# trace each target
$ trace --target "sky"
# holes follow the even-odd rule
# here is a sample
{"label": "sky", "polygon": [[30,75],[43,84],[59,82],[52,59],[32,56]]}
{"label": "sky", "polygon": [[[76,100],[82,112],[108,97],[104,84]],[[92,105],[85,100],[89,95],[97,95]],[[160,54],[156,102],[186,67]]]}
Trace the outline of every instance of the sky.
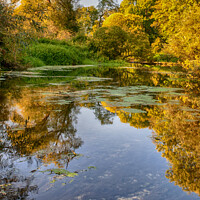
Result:
{"label": "sky", "polygon": [[[99,0],[81,0],[80,3],[85,6],[93,6],[91,5],[96,6],[98,2],[98,1]],[[118,0],[118,3],[121,3],[122,0]]]}

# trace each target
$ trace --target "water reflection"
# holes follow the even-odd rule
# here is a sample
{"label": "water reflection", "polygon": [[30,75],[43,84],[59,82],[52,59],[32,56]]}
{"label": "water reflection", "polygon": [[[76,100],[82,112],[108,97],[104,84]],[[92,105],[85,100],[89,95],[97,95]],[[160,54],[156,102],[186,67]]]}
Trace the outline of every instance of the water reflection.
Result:
{"label": "water reflection", "polygon": [[[7,90],[7,88],[2,89],[1,94],[0,114],[1,128],[1,166],[2,172],[1,187],[1,195],[5,195],[9,199],[24,198],[22,197],[27,196],[30,191],[37,189],[37,186],[30,186],[33,176],[24,177],[21,175],[16,175],[17,168],[14,163],[17,160],[26,156],[29,165],[32,158],[37,159],[38,164],[37,167],[41,165],[47,165],[54,163],[54,167],[67,168],[70,161],[78,155],[74,152],[81,146],[83,142],[80,137],[76,136],[76,130],[75,126],[77,122],[77,116],[79,113],[79,107],[72,103],[61,105],[50,104],[41,100],[45,95],[36,95],[34,89],[24,88],[16,88],[16,90]],[[14,189],[16,181],[18,183]]]}
{"label": "water reflection", "polygon": [[[199,143],[200,135],[199,122],[199,118],[198,113],[193,112],[184,110],[178,105],[174,105],[172,106],[168,106],[168,110],[159,110],[160,113],[155,120],[155,116],[153,116],[154,121],[152,124],[155,134],[153,137],[153,141],[155,142],[157,150],[162,152],[162,156],[166,158],[170,163],[170,167],[166,173],[166,177],[171,181],[180,186],[185,191],[195,192],[200,196],[200,175],[199,171],[200,167]],[[195,107],[195,103],[193,102],[192,106]]]}
{"label": "water reflection", "polygon": [[[81,68],[81,69],[58,71],[44,71],[43,75],[53,77],[49,78],[22,77],[14,78],[7,77],[6,81],[1,82],[0,99],[0,128],[1,138],[0,142],[1,162],[1,197],[6,196],[7,199],[18,199],[26,197],[31,192],[37,192],[39,186],[31,184],[34,178],[33,174],[42,166],[49,166],[53,164],[53,168],[63,168],[67,169],[71,161],[79,155],[75,152],[83,145],[82,139],[77,136],[77,131],[76,126],[81,107],[88,108],[93,111],[95,118],[100,121],[101,125],[105,125],[112,124],[115,116],[118,116],[122,123],[127,123],[138,129],[148,128],[153,130],[152,140],[158,151],[169,161],[170,166],[166,173],[167,178],[178,185],[184,190],[200,194],[200,175],[199,171],[200,165],[199,124],[200,114],[199,83],[196,79],[190,80],[182,73],[164,73],[152,72],[147,68],[142,70],[133,68]],[[22,158],[31,165],[36,160],[37,164],[31,175],[30,173],[19,175],[17,171],[19,167],[16,161],[20,163]],[[79,78],[87,75],[89,78]],[[60,75],[64,78],[59,79]]]}

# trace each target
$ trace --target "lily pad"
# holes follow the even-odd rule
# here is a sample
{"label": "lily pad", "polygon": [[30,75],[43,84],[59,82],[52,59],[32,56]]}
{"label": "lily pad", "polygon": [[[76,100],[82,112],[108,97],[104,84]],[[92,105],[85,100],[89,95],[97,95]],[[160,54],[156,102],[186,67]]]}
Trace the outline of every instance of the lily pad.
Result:
{"label": "lily pad", "polygon": [[69,177],[74,177],[78,175],[78,173],[76,173],[70,172],[64,169],[47,169],[49,170],[41,171],[42,172],[48,172],[53,173],[59,175],[63,175]]}
{"label": "lily pad", "polygon": [[91,77],[77,77],[76,81],[77,80],[79,81],[83,81],[94,82],[99,81],[112,80],[112,78],[105,78]]}
{"label": "lily pad", "polygon": [[74,66],[46,66],[31,68],[27,69],[30,71],[41,71],[50,70],[55,71],[53,70],[57,71],[69,69],[81,68],[86,67],[90,67],[94,65],[76,65]]}
{"label": "lily pad", "polygon": [[96,169],[96,167],[94,166],[89,166],[88,169]]}
{"label": "lily pad", "polygon": [[26,129],[24,128],[15,128],[11,129],[11,131],[22,131]]}
{"label": "lily pad", "polygon": [[147,113],[147,112],[139,109],[129,108],[124,108],[120,111],[122,111],[130,113]]}

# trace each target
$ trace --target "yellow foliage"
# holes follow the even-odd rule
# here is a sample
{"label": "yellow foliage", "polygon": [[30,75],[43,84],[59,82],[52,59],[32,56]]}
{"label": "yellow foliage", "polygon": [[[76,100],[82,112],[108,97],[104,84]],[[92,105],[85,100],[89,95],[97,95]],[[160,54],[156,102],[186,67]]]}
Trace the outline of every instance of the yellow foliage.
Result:
{"label": "yellow foliage", "polygon": [[135,29],[140,30],[142,30],[142,17],[138,15],[130,14],[125,15],[121,13],[114,13],[104,20],[103,25],[104,27],[117,26],[121,27],[124,30],[130,32],[134,32]]}

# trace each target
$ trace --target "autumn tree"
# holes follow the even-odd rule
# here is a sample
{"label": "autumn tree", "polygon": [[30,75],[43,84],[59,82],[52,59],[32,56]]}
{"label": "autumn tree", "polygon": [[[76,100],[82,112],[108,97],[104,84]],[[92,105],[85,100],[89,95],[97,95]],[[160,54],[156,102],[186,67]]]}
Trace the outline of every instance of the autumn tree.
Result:
{"label": "autumn tree", "polygon": [[131,56],[142,60],[149,60],[151,59],[151,55],[149,39],[143,27],[143,22],[142,18],[138,15],[130,14],[125,15],[121,13],[115,13],[106,18],[106,19],[103,23],[103,27],[106,27],[117,26],[121,28],[125,31],[127,32],[127,40],[123,47],[127,50],[123,52],[125,57]]}
{"label": "autumn tree", "polygon": [[200,5],[198,0],[186,1],[188,0],[180,1],[181,0],[176,1],[170,0],[171,1],[162,0],[158,0],[155,6],[155,10],[152,16],[155,20],[153,26],[158,28],[162,37],[165,39],[165,48],[166,52],[172,53],[176,56],[183,60],[187,59],[191,60],[200,59],[200,48],[199,50],[200,42],[199,37],[200,31],[199,33],[200,25]]}
{"label": "autumn tree", "polygon": [[114,10],[116,11],[118,7],[118,4],[114,1],[116,0],[98,0],[97,11],[98,9],[99,21],[99,27],[101,27],[103,22],[104,17],[107,12]]}
{"label": "autumn tree", "polygon": [[32,28],[31,32],[30,30],[26,30],[23,25],[26,18],[15,14],[14,13],[15,4],[9,3],[6,2],[8,1],[0,0],[0,25],[1,23],[0,30],[0,65],[2,65],[5,67],[9,68],[16,67],[14,66],[20,67],[19,61],[20,59],[22,50],[24,46],[28,44],[29,40],[34,34],[35,29],[39,26],[35,25],[37,24],[31,23]]}
{"label": "autumn tree", "polygon": [[76,19],[77,17],[77,13],[76,11],[78,7],[78,4],[79,0],[52,0],[50,4],[52,11],[50,15],[50,17],[55,24],[57,26],[61,28],[62,29],[67,29],[72,32],[77,32],[79,29],[78,24]]}
{"label": "autumn tree", "polygon": [[48,0],[50,1],[44,0],[37,0],[33,2],[29,0],[23,0],[20,2],[20,6],[17,7],[15,11],[18,15],[25,16],[28,20],[29,23],[41,23],[44,27],[46,26],[48,21],[52,21],[56,27],[57,26],[60,29],[67,29],[72,32],[77,32],[78,30],[78,26],[76,18],[76,11],[78,7],[78,0]]}
{"label": "autumn tree", "polygon": [[121,12],[125,14],[127,14],[134,13],[135,7],[137,3],[137,0],[123,0],[120,5],[120,12]]}
{"label": "autumn tree", "polygon": [[140,29],[142,31],[143,28],[142,23],[142,18],[140,16],[132,14],[129,14],[125,15],[121,13],[115,13],[106,18],[105,21],[103,23],[103,27],[117,26],[121,27],[124,31],[131,32],[135,30],[133,29]]}
{"label": "autumn tree", "polygon": [[153,43],[158,35],[158,32],[156,28],[151,26],[154,21],[154,20],[151,16],[155,9],[154,7],[156,0],[137,0],[139,1],[133,0],[123,0],[120,5],[120,12],[124,14],[130,14],[139,15],[142,19],[143,26],[146,33],[147,34],[149,35],[149,39],[150,43]]}

